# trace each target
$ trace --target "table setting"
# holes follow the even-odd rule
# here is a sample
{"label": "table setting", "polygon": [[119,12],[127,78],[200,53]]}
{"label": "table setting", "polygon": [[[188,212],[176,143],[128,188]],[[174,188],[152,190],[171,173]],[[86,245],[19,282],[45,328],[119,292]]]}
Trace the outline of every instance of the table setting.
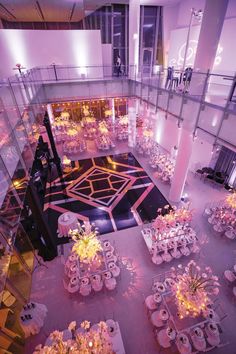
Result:
{"label": "table setting", "polygon": [[164,262],[169,262],[174,259],[177,259],[183,256],[188,256],[192,253],[198,253],[200,250],[200,244],[197,233],[191,226],[192,216],[192,211],[185,208],[176,209],[177,208],[164,215],[158,215],[151,225],[144,227],[141,232],[154,264],[158,265]]}
{"label": "table setting", "polygon": [[[104,285],[109,290],[113,290],[117,284],[116,278],[118,278],[120,274],[120,269],[117,263],[118,259],[115,253],[115,249],[108,240],[100,241],[97,236],[98,232],[93,224],[86,223],[82,225],[77,224],[77,229],[70,231],[70,236],[72,237],[73,245],[70,252],[71,252],[65,262],[64,272],[65,276],[63,280],[67,290],[72,293],[78,292],[84,296],[88,296],[93,289],[97,293],[102,290]],[[110,250],[105,252],[104,247]]]}
{"label": "table setting", "polygon": [[87,150],[87,145],[85,140],[83,139],[79,139],[78,137],[78,139],[71,141],[65,141],[63,144],[63,150],[64,154],[74,154],[83,152]]}
{"label": "table setting", "polygon": [[204,214],[207,218],[208,222],[216,233],[225,235],[228,239],[232,240],[236,239],[236,192],[233,193],[228,195],[225,200],[221,202],[217,205],[210,206],[206,206],[205,211],[204,209]]}
{"label": "table setting", "polygon": [[24,332],[26,338],[32,335],[38,334],[43,326],[47,313],[47,308],[45,305],[34,302],[30,302],[23,306],[23,308],[21,312],[20,313],[20,323],[21,327]]}
{"label": "table setting", "polygon": [[124,141],[128,139],[128,115],[124,115],[126,116],[119,116],[117,122],[116,120],[115,129],[116,135],[116,139],[120,141]]}
{"label": "table setting", "polygon": [[78,225],[78,221],[77,216],[76,214],[68,211],[60,215],[58,219],[58,237],[68,237],[69,235],[70,230],[72,230],[77,229]]}
{"label": "table setting", "polygon": [[98,150],[107,150],[111,149],[115,147],[115,145],[113,141],[110,137],[109,135],[100,135],[96,138],[95,142]]}
{"label": "table setting", "polygon": [[[194,261],[190,261],[185,267],[181,263],[176,267],[172,267],[171,271],[158,275],[153,278],[153,283],[152,288],[153,294],[146,297],[145,304],[149,312],[149,317],[151,322],[154,327],[157,341],[162,348],[176,348],[180,354],[192,353],[198,351],[210,351],[219,346],[224,346],[227,344],[222,335],[223,331],[222,322],[226,315],[219,315],[216,310],[221,307],[216,300],[219,288],[218,278],[213,274],[211,268],[207,266],[201,267]],[[153,297],[158,294],[157,298],[162,300],[155,303]]]}
{"label": "table setting", "polygon": [[120,354],[125,354],[125,351],[120,329],[119,323],[109,318],[108,320],[93,324],[86,320],[80,323],[80,326],[77,326],[77,322],[73,321],[69,324],[68,328],[61,331],[56,330],[50,334],[46,340],[44,345],[41,344],[36,347],[33,353],[34,354],[61,353],[86,353],[107,354],[111,354],[115,353]]}
{"label": "table setting", "polygon": [[152,151],[149,162],[150,166],[154,169],[158,170],[155,174],[156,177],[164,182],[170,182],[172,178],[174,173],[175,163],[175,159],[166,153],[161,153],[160,148],[156,149],[152,149]]}

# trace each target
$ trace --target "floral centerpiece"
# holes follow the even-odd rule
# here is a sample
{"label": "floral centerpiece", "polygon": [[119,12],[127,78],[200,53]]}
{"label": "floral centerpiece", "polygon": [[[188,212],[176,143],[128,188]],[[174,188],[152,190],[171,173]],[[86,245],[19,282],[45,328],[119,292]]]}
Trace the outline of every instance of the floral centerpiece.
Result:
{"label": "floral centerpiece", "polygon": [[[207,305],[211,303],[211,299],[210,298],[213,294],[217,295],[218,293],[220,284],[218,282],[218,277],[213,275],[210,267],[206,267],[203,271],[192,259],[184,269],[183,273],[177,272],[175,268],[171,268],[174,275],[176,277],[176,281],[173,286],[173,292],[175,293],[177,308],[178,306],[179,317],[183,318],[187,316],[195,317],[201,314],[202,311],[206,310]],[[179,266],[180,270],[182,267],[180,264]]]}
{"label": "floral centerpiece", "polygon": [[227,196],[226,199],[226,204],[232,208],[232,209],[236,209],[236,192],[234,192],[234,193]]}
{"label": "floral centerpiece", "polygon": [[125,116],[120,116],[119,119],[119,124],[123,126],[124,125],[128,125],[128,120],[129,122],[128,117],[128,115],[123,115]]}
{"label": "floral centerpiece", "polygon": [[[160,233],[161,233],[168,229],[172,227],[175,227],[177,223],[181,223],[182,224],[186,223],[190,223],[192,219],[192,211],[184,207],[179,209],[174,208],[164,215],[158,215],[154,222],[153,223],[153,227]],[[166,210],[170,208],[170,206],[168,205],[164,207]]]}
{"label": "floral centerpiece", "polygon": [[115,353],[112,348],[112,345],[109,339],[107,323],[101,321],[96,328],[97,329],[90,328],[90,322],[86,321],[82,322],[80,326],[80,331],[76,332],[76,322],[72,321],[68,328],[72,334],[72,339],[67,340],[63,340],[63,332],[55,331],[50,334],[50,338],[53,343],[49,346],[44,346],[40,345],[35,348],[34,354],[99,354],[113,354]]}
{"label": "floral centerpiece", "polygon": [[102,250],[102,246],[100,241],[97,237],[97,231],[90,228],[85,228],[84,224],[82,227],[78,223],[78,229],[72,230],[70,230],[70,234],[74,243],[73,247],[72,248],[72,252],[73,252],[78,255],[81,262],[88,263],[94,261],[98,253]]}
{"label": "floral centerpiece", "polygon": [[99,121],[99,125],[98,129],[101,134],[108,134],[108,130],[107,123],[105,121],[101,121],[100,123]]}

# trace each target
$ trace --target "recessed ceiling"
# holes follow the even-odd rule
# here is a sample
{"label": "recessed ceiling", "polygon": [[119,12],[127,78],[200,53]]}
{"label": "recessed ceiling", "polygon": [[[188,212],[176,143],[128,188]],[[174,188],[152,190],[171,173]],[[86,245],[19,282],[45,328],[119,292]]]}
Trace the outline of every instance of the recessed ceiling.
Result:
{"label": "recessed ceiling", "polygon": [[[124,4],[128,4],[129,0],[114,0],[110,2],[105,0],[34,0],[0,0],[0,18],[10,21],[18,21],[41,22],[45,21],[48,22],[75,22],[81,20],[88,11],[92,12],[104,5],[119,3]],[[166,5],[178,3],[181,0],[140,0],[140,5]]]}

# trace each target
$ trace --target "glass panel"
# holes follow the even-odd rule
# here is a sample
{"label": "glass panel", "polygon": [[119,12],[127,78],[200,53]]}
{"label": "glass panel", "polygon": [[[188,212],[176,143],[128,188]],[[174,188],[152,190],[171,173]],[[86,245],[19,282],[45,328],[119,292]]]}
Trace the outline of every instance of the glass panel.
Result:
{"label": "glass panel", "polygon": [[143,30],[143,47],[149,47],[153,48],[155,44],[155,32],[156,28],[155,27],[156,17],[144,17]]}
{"label": "glass panel", "polygon": [[23,264],[24,262],[27,268],[28,266],[28,270],[31,272],[33,271],[34,263],[34,254],[32,245],[26,233],[21,224],[20,224],[17,230],[17,232],[15,238],[14,246],[18,252],[18,253],[21,258]]}

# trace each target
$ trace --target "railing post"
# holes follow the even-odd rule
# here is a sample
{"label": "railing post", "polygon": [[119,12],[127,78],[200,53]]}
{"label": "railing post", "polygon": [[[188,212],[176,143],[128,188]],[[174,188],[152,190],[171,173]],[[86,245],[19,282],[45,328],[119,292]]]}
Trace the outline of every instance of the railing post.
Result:
{"label": "railing post", "polygon": [[210,70],[208,69],[206,74],[206,78],[204,84],[201,98],[201,102],[204,102],[205,100],[206,91],[207,91],[208,80],[210,76]]}
{"label": "railing post", "polygon": [[52,63],[54,71],[55,79],[57,82],[58,80],[56,69],[56,66],[53,62],[53,65]]}

